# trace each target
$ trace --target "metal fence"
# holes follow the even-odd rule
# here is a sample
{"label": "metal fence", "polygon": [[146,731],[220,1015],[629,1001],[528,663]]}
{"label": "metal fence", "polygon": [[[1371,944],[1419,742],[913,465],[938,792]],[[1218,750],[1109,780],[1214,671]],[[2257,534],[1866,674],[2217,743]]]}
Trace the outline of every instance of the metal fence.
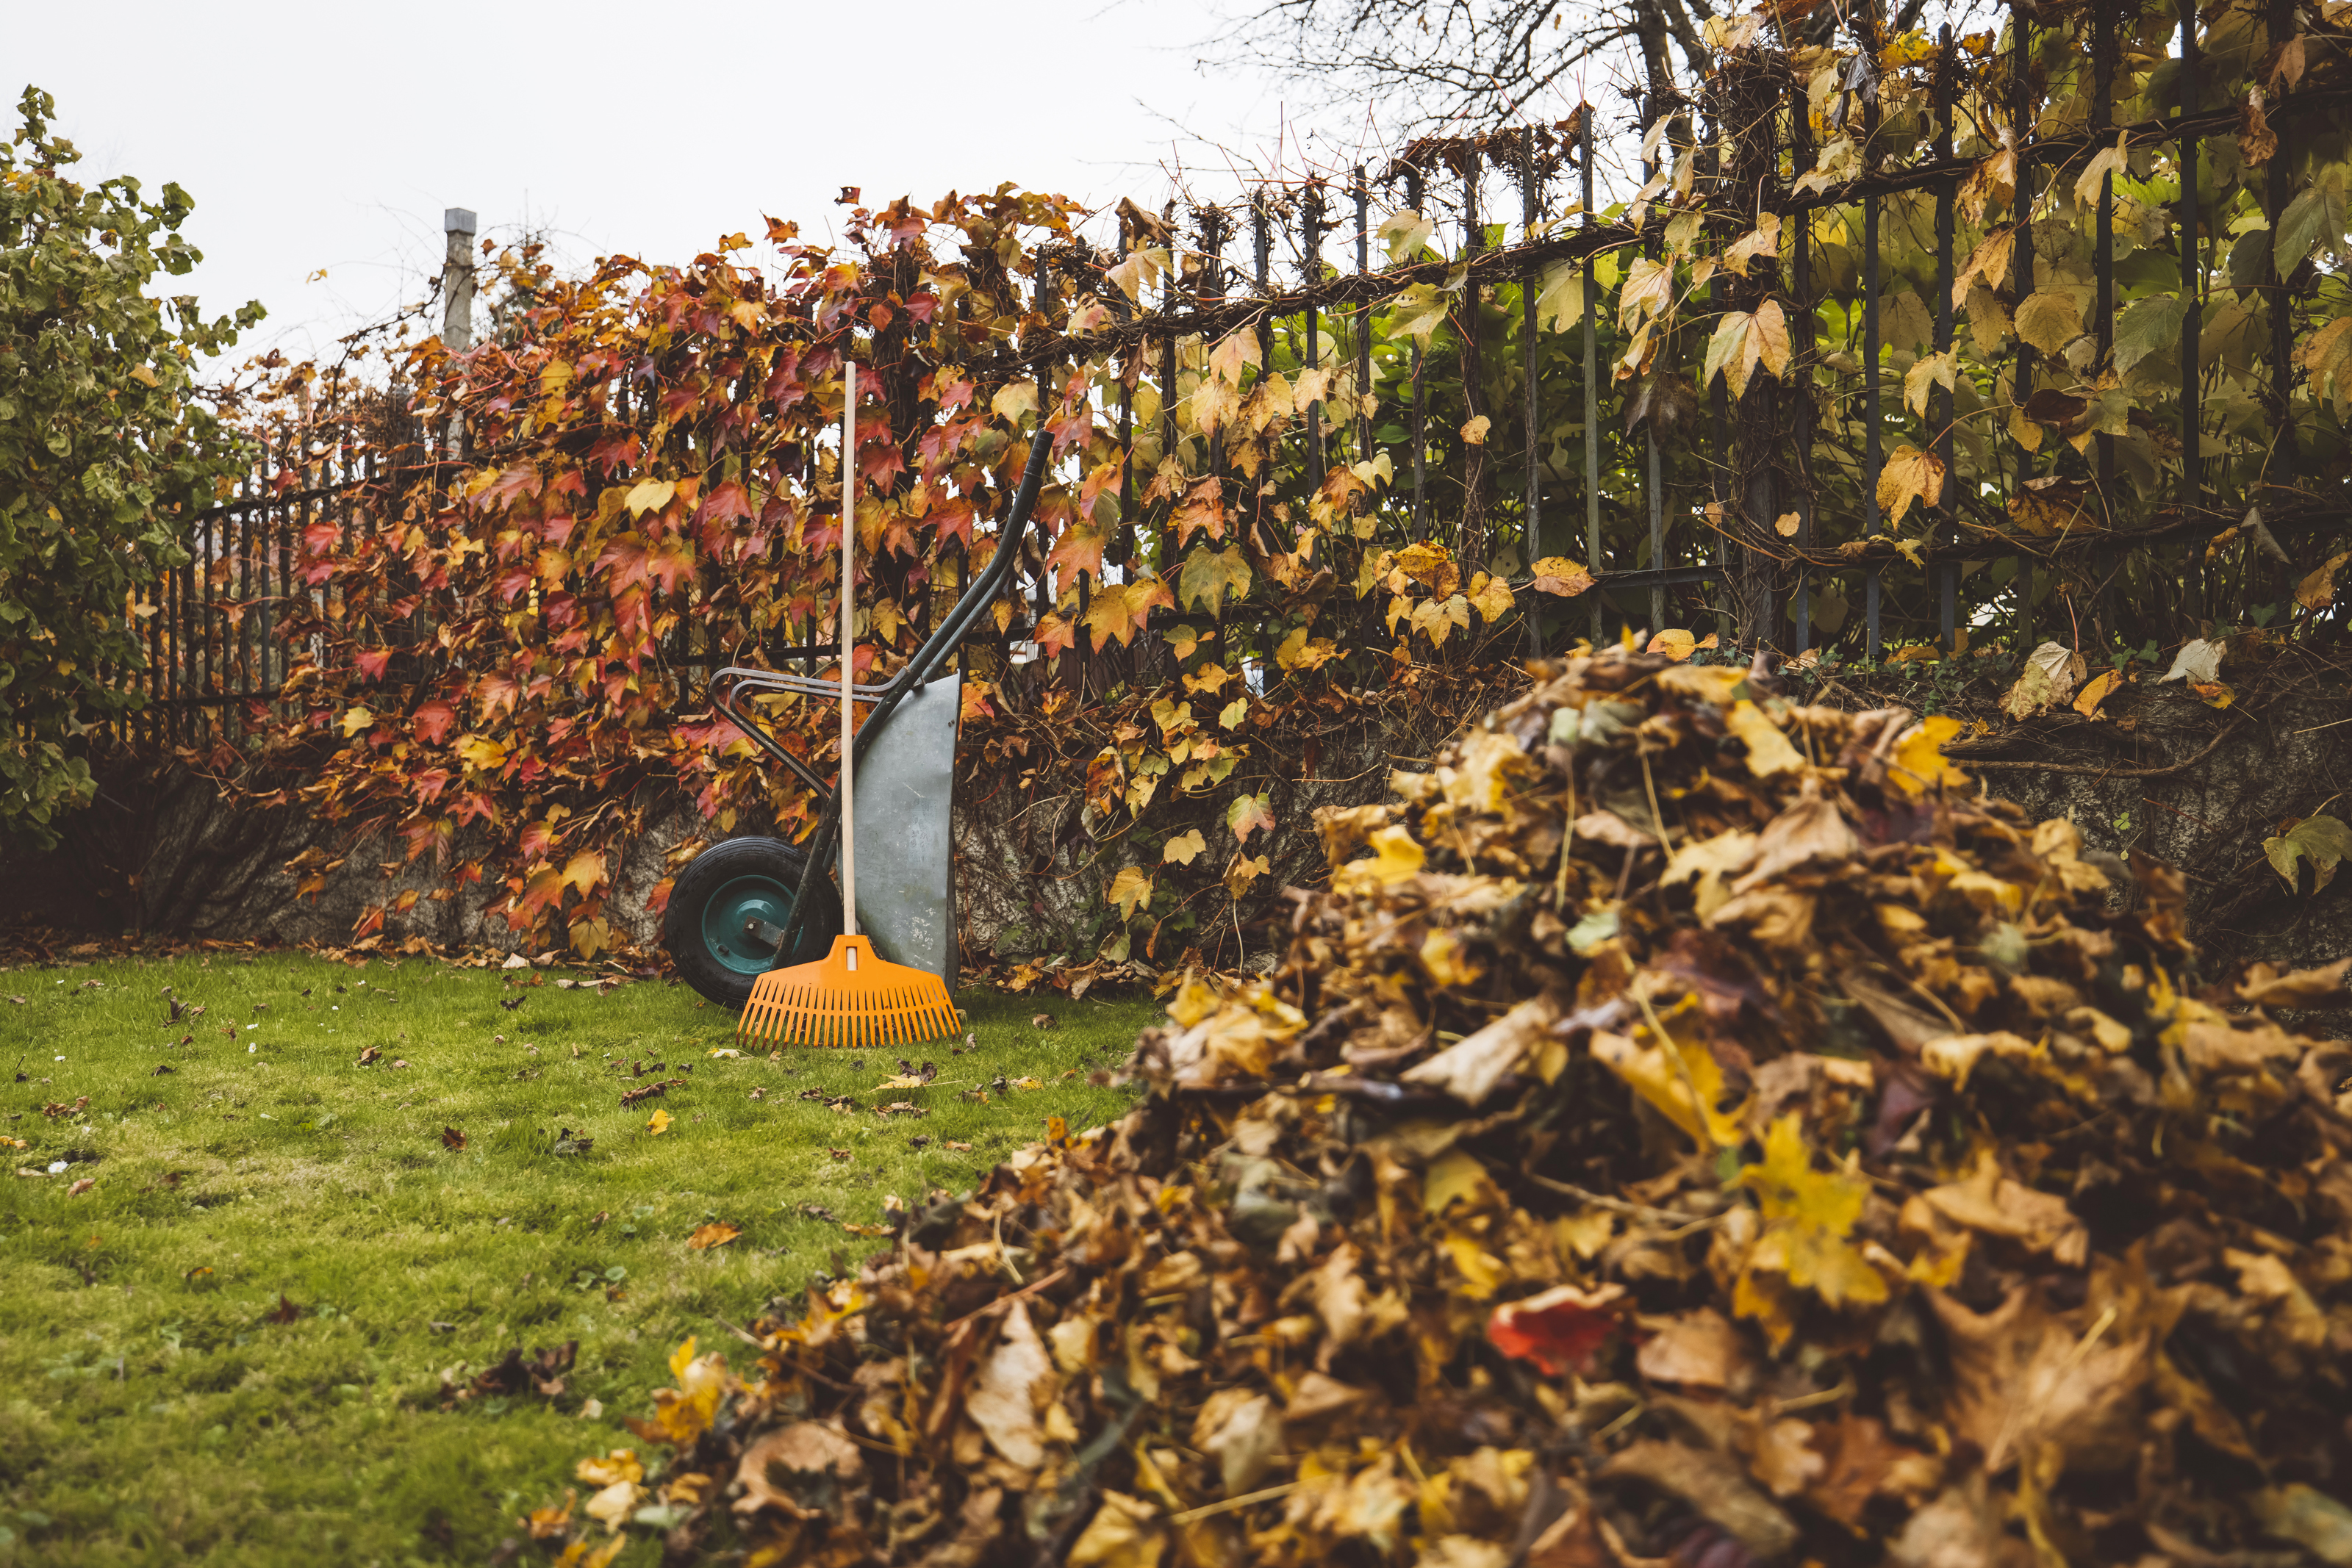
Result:
{"label": "metal fence", "polygon": [[[1172,451],[1192,365],[1236,329],[1255,334],[1261,371],[1348,369],[1353,404],[1311,407],[1268,479],[1291,497],[1312,496],[1335,465],[1387,462],[1366,552],[1431,540],[1509,580],[1518,613],[1486,630],[1512,653],[1677,624],[1713,627],[1724,646],[1880,660],[1898,646],[1999,638],[2019,655],[2048,631],[2172,642],[2274,598],[2330,557],[2348,518],[2342,441],[2305,354],[2332,311],[2352,304],[2332,263],[2242,267],[2200,210],[2200,148],[2249,133],[2243,62],[2220,85],[2201,57],[2207,26],[2185,0],[2164,55],[2147,47],[2157,12],[2098,4],[2044,26],[2021,10],[1999,45],[1942,36],[1907,52],[1860,10],[1830,123],[1789,51],[1738,47],[1689,91],[1661,80],[1612,126],[1590,105],[1569,122],[1416,142],[1389,166],[1263,186],[1238,204],[1125,221],[1118,246],[1040,247],[1026,256],[1041,328],[968,357],[963,368],[984,386],[1139,358],[1139,375],[1103,382],[1101,411],[1127,452],[1111,571],[1173,564],[1168,502],[1142,503],[1138,440]],[[438,482],[459,455],[410,448],[268,456],[237,497],[195,520],[193,555],[152,607],[143,736],[184,744],[199,711],[275,698],[294,660],[271,611],[300,594],[298,540],[328,549],[359,510]],[[1998,269],[1969,277],[2008,311],[2037,297],[2036,239],[2108,148],[2162,161],[2144,181],[2118,162],[2080,208],[2091,298],[2062,365],[2021,333],[1993,349],[1957,341],[1955,282],[1964,228],[2010,244]],[[2130,198],[2135,234],[2178,253],[2177,382],[2151,417],[2099,414],[2117,362],[2119,183],[2154,192],[2170,174],[2169,211]],[[2308,149],[2342,142],[2352,90],[2316,70],[2266,100],[2278,146],[2261,178],[2261,218],[2274,236],[2293,203],[2327,176]],[[1684,369],[1727,319],[1772,302],[1789,324],[1788,364],[1733,396],[1725,379]],[[1663,256],[1684,305],[1659,361],[1627,376],[1626,277]],[[2270,437],[2207,417],[2218,364],[2199,338],[2205,315],[2225,309]],[[1898,452],[1942,465],[1925,532],[1900,538],[1880,502]],[[1640,137],[1645,212],[1602,211],[1597,135]],[[727,662],[820,660],[812,625],[798,644],[713,648],[685,632],[667,654],[683,672]],[[1530,562],[1580,555],[1597,587],[1575,603],[1535,591]],[[1039,570],[987,656],[1001,669],[1053,601]],[[1070,651],[1084,688],[1147,674],[1143,650]],[[1136,250],[1157,246],[1171,265],[1157,299],[1130,297],[1113,274]],[[1563,266],[1581,283],[1581,319],[1555,329],[1542,322]],[[1890,270],[1893,228],[1933,225],[1915,275]],[[2119,123],[2118,68],[2127,63],[2137,102],[2169,96],[2161,114]],[[1906,401],[1904,368],[1966,350],[1948,374]],[[1444,305],[1444,327],[1421,336],[1400,329],[1421,291]],[[1247,657],[1259,600],[1217,608]],[[1782,238],[1736,271],[1730,253],[1777,219]],[[2274,2],[2262,13],[2273,47],[2305,24]],[[1368,598],[1349,632],[1363,645],[1390,637]],[[2157,244],[2137,245],[2131,288],[2147,297]],[[1926,340],[1896,345],[1885,315],[1891,301]],[[1986,170],[2010,153],[2013,190],[1986,196]],[[1990,438],[1959,427],[1989,412],[2010,422]],[[2231,179],[2254,189],[2245,150],[2231,147]],[[1386,235],[1430,237],[1375,262]],[[1206,470],[1237,486],[1212,437]],[[2325,238],[2346,255],[2340,201]],[[1158,612],[1154,630],[1202,615]]]}

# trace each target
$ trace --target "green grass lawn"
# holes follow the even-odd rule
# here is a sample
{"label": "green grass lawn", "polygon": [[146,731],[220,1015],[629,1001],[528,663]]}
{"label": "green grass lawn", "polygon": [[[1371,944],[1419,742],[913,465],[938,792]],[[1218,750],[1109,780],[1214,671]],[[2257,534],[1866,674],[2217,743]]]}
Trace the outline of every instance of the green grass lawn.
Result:
{"label": "green grass lawn", "polygon": [[[923,1091],[881,1090],[898,1052],[794,1050],[729,1059],[733,1017],[660,981],[562,990],[553,971],[467,971],[421,959],[354,967],[299,955],[216,955],[0,971],[0,1563],[484,1562],[528,1508],[560,1498],[580,1456],[636,1442],[619,1423],[668,1379],[666,1357],[688,1334],[710,1348],[773,1298],[885,1246],[844,1228],[878,1223],[889,1195],[917,1205],[934,1188],[960,1192],[1058,1114],[1077,1129],[1119,1114],[1124,1092],[1089,1083],[1159,1013],[1150,1004],[967,994],[975,1048],[926,1047],[939,1080]],[[450,1396],[506,1356],[577,1340],[563,1392]],[[676,1077],[685,1085],[624,1109],[621,1092]],[[740,1229],[732,1242],[698,1250],[688,1239],[712,1223]],[[893,1102],[920,1105],[922,1116],[876,1113]],[[557,1153],[563,1129],[593,1146]],[[190,1013],[171,1024],[166,986]]]}

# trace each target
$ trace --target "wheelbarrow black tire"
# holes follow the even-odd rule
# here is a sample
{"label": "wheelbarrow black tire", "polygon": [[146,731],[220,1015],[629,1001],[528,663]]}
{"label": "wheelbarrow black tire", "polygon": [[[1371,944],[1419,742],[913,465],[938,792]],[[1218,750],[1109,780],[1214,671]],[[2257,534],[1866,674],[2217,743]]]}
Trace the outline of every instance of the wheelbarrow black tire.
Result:
{"label": "wheelbarrow black tire", "polygon": [[768,968],[824,958],[842,927],[838,892],[828,879],[820,879],[813,896],[819,904],[803,925],[793,954],[780,966],[772,949],[742,934],[747,916],[781,927],[789,914],[808,858],[801,849],[772,837],[748,836],[721,841],[702,852],[677,876],[664,917],[663,942],[680,977],[709,1001],[739,1012],[748,1001],[758,975]]}

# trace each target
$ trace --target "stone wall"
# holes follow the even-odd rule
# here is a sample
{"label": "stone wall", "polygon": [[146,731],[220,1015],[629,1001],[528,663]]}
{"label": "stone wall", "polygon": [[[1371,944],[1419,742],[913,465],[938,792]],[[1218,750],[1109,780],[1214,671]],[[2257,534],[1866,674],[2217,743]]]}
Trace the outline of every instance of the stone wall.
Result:
{"label": "stone wall", "polygon": [[[2132,727],[2054,717],[1976,743],[1988,758],[1968,761],[1986,786],[2042,817],[2072,817],[2092,846],[2121,853],[2137,848],[2184,871],[2193,926],[2214,967],[2241,956],[2304,966],[2352,952],[2352,873],[2318,894],[2290,892],[2263,859],[2260,843],[2282,821],[2309,815],[2352,785],[2352,725],[2326,728],[2345,711],[2342,700],[2315,696],[2273,700],[2262,714],[2219,714],[2177,686],[2134,685],[2109,700],[2105,712]],[[175,768],[158,773],[120,765],[103,771],[100,803],[74,821],[58,850],[0,852],[0,920],[88,932],[344,944],[365,911],[413,887],[420,900],[386,926],[391,942],[419,936],[441,946],[509,947],[518,942],[500,918],[483,915],[486,889],[441,890],[430,866],[403,866],[397,841],[352,836],[299,810],[225,807],[209,783]],[[1136,862],[1199,894],[1193,907],[1220,930],[1235,917],[1218,882],[1239,849],[1224,821],[1234,787],[1195,800],[1162,795],[1151,809],[1155,833],[1199,828],[1208,848],[1189,868],[1168,867],[1135,841],[1090,834],[1075,789],[1046,776],[1025,791],[1003,770],[967,766],[956,813],[961,920],[967,957],[1081,950],[1091,946],[1108,883],[1122,865]],[[1339,725],[1322,737],[1314,775],[1266,784],[1282,831],[1250,841],[1273,864],[1240,904],[1240,925],[1276,912],[1281,886],[1321,880],[1323,858],[1309,823],[1313,808],[1383,800],[1391,768],[1417,766],[1441,737],[1397,734]],[[626,853],[610,915],[629,943],[652,947],[659,932],[644,902],[673,846],[712,832],[683,795],[651,802],[647,829]],[[298,898],[285,863],[314,846],[341,862],[316,898]],[[1162,943],[1162,963],[1211,935],[1199,931]],[[2186,770],[2149,774],[2201,753],[2226,725],[2220,745]],[[2010,767],[2027,744],[2036,765]]]}

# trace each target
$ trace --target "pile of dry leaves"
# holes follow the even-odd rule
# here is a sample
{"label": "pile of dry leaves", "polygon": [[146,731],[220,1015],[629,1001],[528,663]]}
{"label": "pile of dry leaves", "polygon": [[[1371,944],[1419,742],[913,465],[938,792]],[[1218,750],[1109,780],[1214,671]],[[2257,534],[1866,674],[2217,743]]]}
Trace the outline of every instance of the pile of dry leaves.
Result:
{"label": "pile of dry leaves", "polygon": [[2085,856],[2074,830],[1981,797],[1938,752],[1946,722],[1788,706],[1762,674],[1613,653],[1556,668],[1400,791],[1406,804],[1328,816],[1333,890],[1297,898],[1290,951],[1276,975],[1240,992],[1189,985],[1129,1066],[1148,1093],[1118,1127],[1026,1149],[971,1195],[906,1211],[892,1249],[759,1330],[744,1370],[685,1347],[635,1450],[583,1462],[582,1492],[527,1521],[563,1563],[606,1562],[631,1531],[660,1532],[674,1561],[738,1552],[748,1563],[1173,1565],[1413,1563],[1466,1568],[1890,1563],[1925,1568],[2114,1563],[2243,1568],[2352,1563],[2352,1049],[2293,1037],[2262,1011],[2334,998],[2345,967],[2199,988],[2173,874]]}

